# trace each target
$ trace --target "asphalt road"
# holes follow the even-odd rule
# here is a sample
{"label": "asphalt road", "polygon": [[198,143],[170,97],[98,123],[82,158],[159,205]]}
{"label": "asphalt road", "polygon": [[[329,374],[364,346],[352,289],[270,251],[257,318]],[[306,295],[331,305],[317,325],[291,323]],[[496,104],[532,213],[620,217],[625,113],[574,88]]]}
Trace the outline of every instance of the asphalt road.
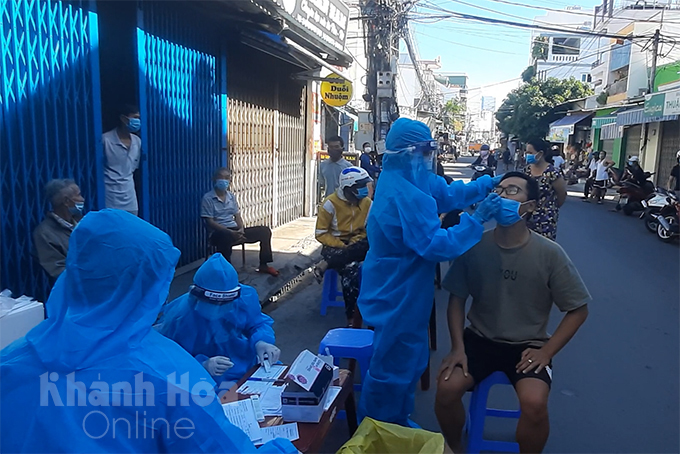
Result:
{"label": "asphalt road", "polygon": [[[593,297],[588,320],[575,337],[554,360],[554,380],[550,400],[551,434],[545,452],[561,453],[679,453],[679,352],[680,254],[677,244],[664,244],[647,231],[639,219],[610,211],[614,204],[597,205],[582,203],[578,197],[570,196],[561,211],[558,229],[558,242],[562,245],[578,268]],[[317,350],[319,341],[328,330],[345,324],[342,308],[331,308],[326,318],[319,314],[321,287],[309,278],[292,293],[267,309],[274,319],[278,345],[282,348],[282,359],[288,363],[303,349]],[[411,418],[427,430],[440,431],[433,410],[434,379],[429,391],[416,391],[416,408]],[[432,377],[450,346],[445,317],[447,294],[437,291],[438,330],[438,350],[431,352]],[[513,440],[515,422],[489,419],[486,426],[488,438]],[[327,440],[325,452],[335,452],[348,437],[345,422],[338,420]],[[512,408],[517,404],[511,387],[501,387],[491,392],[490,402],[493,406]],[[464,165],[471,160],[463,157],[462,163],[446,166],[447,173],[455,178],[469,178],[470,172]],[[555,328],[561,318],[559,311],[554,311],[551,318],[551,329]]]}

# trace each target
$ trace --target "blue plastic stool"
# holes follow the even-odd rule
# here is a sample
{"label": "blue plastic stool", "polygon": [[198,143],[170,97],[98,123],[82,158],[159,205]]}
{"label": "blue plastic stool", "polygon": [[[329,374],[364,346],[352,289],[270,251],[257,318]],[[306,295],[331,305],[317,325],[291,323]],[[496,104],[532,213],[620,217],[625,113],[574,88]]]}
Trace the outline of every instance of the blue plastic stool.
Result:
{"label": "blue plastic stool", "polygon": [[[334,364],[338,367],[340,358],[352,359],[356,360],[360,368],[362,383],[369,366],[373,351],[373,344],[374,332],[368,329],[350,328],[337,328],[329,331],[322,340],[319,347],[319,355],[325,355],[327,350],[334,358]],[[362,386],[355,383],[355,390],[360,391]]]}
{"label": "blue plastic stool", "polygon": [[494,385],[509,385],[511,384],[506,375],[502,372],[497,371],[477,385],[474,389],[470,400],[467,429],[468,433],[468,441],[467,452],[470,454],[477,454],[483,451],[506,452],[515,453],[519,453],[519,445],[515,442],[507,442],[486,440],[483,438],[485,419],[487,416],[504,418],[511,418],[518,419],[520,415],[520,410],[506,410],[487,408],[487,401],[490,390]]}
{"label": "blue plastic stool", "polygon": [[321,311],[321,315],[325,316],[327,312],[327,307],[344,307],[344,300],[342,297],[342,291],[338,290],[338,273],[333,269],[327,269],[324,274],[322,292]]}

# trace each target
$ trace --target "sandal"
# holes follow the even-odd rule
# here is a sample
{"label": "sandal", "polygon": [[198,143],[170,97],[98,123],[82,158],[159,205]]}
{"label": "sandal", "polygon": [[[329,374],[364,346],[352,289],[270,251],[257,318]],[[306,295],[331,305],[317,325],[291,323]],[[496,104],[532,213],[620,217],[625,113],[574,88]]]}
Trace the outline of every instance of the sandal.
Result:
{"label": "sandal", "polygon": [[270,276],[278,277],[280,273],[279,272],[279,271],[274,268],[270,266],[265,266],[267,267],[262,267],[258,268],[255,270],[259,273],[266,274],[272,275]]}

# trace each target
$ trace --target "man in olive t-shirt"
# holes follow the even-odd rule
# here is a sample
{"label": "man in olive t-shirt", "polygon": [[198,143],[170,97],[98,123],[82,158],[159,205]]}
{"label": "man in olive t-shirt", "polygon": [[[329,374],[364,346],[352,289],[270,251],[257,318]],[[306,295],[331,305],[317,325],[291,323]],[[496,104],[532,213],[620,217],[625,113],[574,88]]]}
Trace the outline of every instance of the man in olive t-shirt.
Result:
{"label": "man in olive t-shirt", "polygon": [[[470,389],[496,371],[504,372],[516,389],[521,410],[516,436],[521,452],[541,452],[548,438],[549,428],[547,404],[552,377],[552,359],[570,340],[587,317],[587,305],[591,297],[571,260],[557,243],[532,232],[526,226],[525,217],[535,210],[539,195],[538,184],[532,177],[517,172],[508,172],[495,190],[502,198],[502,207],[496,217],[498,224],[495,230],[485,232],[480,242],[455,261],[442,284],[451,293],[448,312],[452,349],[440,367],[435,410],[443,433],[454,452],[460,451],[461,432],[465,421],[465,413],[461,398]],[[546,333],[552,304],[566,314],[552,337]],[[473,296],[468,316],[471,325],[464,330],[464,310],[468,296]]]}

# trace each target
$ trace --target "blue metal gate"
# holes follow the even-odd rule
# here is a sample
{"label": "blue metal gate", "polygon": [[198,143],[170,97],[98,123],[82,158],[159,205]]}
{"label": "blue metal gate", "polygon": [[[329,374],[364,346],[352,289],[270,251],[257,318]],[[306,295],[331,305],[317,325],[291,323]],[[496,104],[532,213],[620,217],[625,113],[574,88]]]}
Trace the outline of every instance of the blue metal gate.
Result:
{"label": "blue metal gate", "polygon": [[138,37],[138,49],[140,73],[140,106],[143,123],[142,135],[144,156],[142,167],[143,179],[142,216],[169,234],[182,253],[180,264],[187,264],[205,256],[207,235],[200,218],[200,203],[202,195],[212,187],[211,178],[215,169],[226,164],[226,73],[219,65],[219,40],[212,36],[200,19],[170,2],[140,2],[141,10]]}
{"label": "blue metal gate", "polygon": [[100,137],[101,131],[96,14],[87,10],[82,3],[39,0],[0,0],[0,122],[2,131],[0,135],[1,209],[0,213],[2,265],[1,284],[16,293],[25,293],[43,299],[47,293],[47,278],[32,257],[32,231],[42,219],[48,207],[43,191],[46,182],[54,178],[73,178],[80,185],[88,210],[100,207],[103,190]]}

